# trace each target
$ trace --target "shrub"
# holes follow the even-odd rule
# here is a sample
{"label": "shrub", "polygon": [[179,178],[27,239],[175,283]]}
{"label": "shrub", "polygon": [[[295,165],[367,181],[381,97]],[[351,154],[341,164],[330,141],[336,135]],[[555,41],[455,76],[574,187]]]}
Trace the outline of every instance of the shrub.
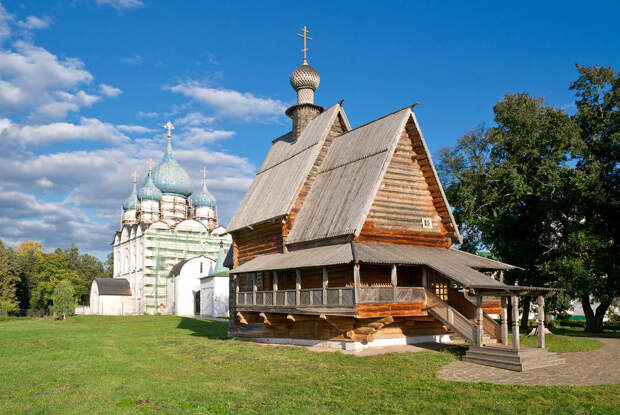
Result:
{"label": "shrub", "polygon": [[74,292],[72,284],[68,280],[63,280],[58,283],[54,289],[52,297],[53,304],[51,310],[58,318],[65,320],[67,315],[73,314],[77,303],[73,296]]}

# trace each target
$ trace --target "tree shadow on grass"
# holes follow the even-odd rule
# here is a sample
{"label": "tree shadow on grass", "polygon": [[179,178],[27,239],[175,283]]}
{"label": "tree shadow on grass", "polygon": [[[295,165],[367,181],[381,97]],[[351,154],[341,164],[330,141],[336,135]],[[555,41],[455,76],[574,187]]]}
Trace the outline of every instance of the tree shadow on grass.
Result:
{"label": "tree shadow on grass", "polygon": [[588,337],[611,338],[620,338],[620,330],[614,330],[606,329],[602,332],[597,333],[591,332],[587,332],[581,328],[558,326],[560,327],[551,327],[550,329],[553,334],[565,336],[578,337]]}
{"label": "tree shadow on grass", "polygon": [[202,320],[186,317],[181,317],[180,321],[176,328],[192,331],[192,336],[205,337],[212,339],[228,340],[228,322],[206,320]]}

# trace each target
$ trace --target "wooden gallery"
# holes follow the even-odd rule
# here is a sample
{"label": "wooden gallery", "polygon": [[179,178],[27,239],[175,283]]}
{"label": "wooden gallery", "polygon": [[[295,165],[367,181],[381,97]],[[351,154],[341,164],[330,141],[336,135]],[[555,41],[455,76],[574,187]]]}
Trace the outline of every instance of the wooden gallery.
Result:
{"label": "wooden gallery", "polygon": [[[460,235],[412,108],[407,107],[354,129],[350,126],[341,102],[327,109],[314,104],[314,93],[320,81],[318,72],[305,62],[292,73],[290,81],[298,96],[297,103],[285,112],[292,120],[292,131],[276,139],[228,227],[234,241],[225,264],[230,268],[230,336],[260,341],[306,345],[321,343],[349,350],[359,350],[366,347],[434,341],[447,341],[457,334],[472,344],[466,357],[469,361],[519,370],[560,363],[560,359],[544,349],[544,329],[539,331],[539,348],[526,350],[520,346],[518,336],[508,345],[507,297],[512,297],[513,331],[518,333],[516,314],[519,296],[537,296],[539,304],[539,327],[543,328],[544,298],[553,289],[505,285],[500,277],[513,266],[451,248],[452,243],[460,243]],[[499,314],[501,323],[497,323],[489,314]]]}

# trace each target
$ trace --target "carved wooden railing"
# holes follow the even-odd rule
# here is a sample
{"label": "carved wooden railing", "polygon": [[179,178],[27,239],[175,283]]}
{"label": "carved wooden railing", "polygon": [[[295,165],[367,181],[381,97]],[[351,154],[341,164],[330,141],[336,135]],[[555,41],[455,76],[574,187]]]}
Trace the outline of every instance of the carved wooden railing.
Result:
{"label": "carved wooden railing", "polygon": [[421,287],[396,287],[396,289],[390,286],[388,287],[360,287],[358,304],[395,303],[405,303],[426,302],[425,288]]}
{"label": "carved wooden railing", "polygon": [[331,288],[299,289],[299,299],[298,301],[297,290],[255,291],[237,292],[237,305],[256,306],[270,306],[279,307],[302,306],[355,306],[354,288],[342,287],[340,288]]}
{"label": "carved wooden railing", "polygon": [[475,342],[477,328],[470,320],[430,291],[426,290],[427,304],[427,312],[464,338],[473,343]]}

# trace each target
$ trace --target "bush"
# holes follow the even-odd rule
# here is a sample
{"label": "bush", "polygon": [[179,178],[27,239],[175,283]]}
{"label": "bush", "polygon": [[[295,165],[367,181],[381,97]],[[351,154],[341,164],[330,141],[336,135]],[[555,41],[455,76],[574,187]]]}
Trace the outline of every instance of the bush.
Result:
{"label": "bush", "polygon": [[15,302],[7,300],[0,300],[0,319],[4,319],[7,318],[9,313],[13,313],[17,311],[17,305]]}
{"label": "bush", "polygon": [[65,320],[68,315],[72,315],[76,307],[77,303],[74,297],[74,291],[71,282],[64,280],[58,283],[54,289],[52,297],[53,304],[50,310],[60,319]]}

